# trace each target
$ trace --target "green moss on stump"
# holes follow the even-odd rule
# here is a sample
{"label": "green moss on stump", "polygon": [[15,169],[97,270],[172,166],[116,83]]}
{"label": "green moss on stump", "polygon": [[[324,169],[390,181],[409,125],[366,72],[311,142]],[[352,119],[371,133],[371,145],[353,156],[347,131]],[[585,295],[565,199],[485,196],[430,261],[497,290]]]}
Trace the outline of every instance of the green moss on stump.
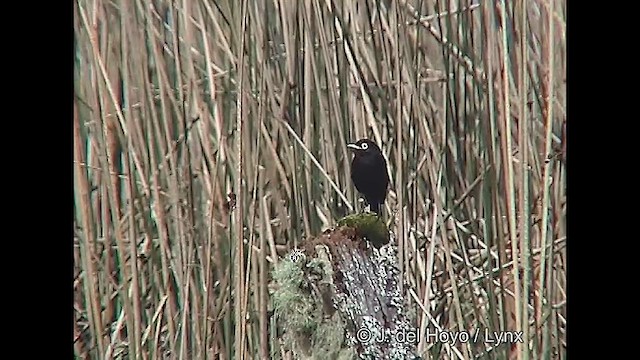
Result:
{"label": "green moss on stump", "polygon": [[337,221],[339,226],[348,226],[356,230],[357,234],[371,242],[371,244],[377,248],[379,248],[389,242],[389,231],[386,225],[379,216],[374,213],[368,212],[349,215]]}

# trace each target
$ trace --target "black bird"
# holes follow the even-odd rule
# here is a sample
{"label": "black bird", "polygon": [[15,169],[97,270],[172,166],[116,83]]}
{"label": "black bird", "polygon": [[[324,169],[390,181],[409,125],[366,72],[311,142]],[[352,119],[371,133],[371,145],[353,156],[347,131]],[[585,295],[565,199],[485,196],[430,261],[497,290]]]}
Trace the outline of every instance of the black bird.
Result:
{"label": "black bird", "polygon": [[364,197],[373,212],[380,215],[380,205],[385,202],[389,180],[386,167],[386,162],[380,149],[373,141],[366,139],[362,139],[353,144],[348,144],[347,147],[354,151],[354,157],[351,164],[351,178],[356,188]]}

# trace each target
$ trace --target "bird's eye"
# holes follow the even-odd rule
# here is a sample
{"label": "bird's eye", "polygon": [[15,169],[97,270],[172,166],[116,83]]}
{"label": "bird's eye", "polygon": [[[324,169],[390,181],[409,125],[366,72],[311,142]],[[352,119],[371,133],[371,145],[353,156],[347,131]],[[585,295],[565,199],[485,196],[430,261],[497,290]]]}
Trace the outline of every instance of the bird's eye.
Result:
{"label": "bird's eye", "polygon": [[362,150],[366,150],[368,149],[368,145],[367,143],[363,143],[361,146]]}

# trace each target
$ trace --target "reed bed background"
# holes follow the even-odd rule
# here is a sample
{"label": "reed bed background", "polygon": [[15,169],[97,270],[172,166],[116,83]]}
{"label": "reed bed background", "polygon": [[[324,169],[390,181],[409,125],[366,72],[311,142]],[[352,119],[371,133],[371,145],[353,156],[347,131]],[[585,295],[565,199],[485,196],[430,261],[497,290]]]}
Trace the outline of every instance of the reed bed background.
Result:
{"label": "reed bed background", "polygon": [[416,347],[424,359],[545,359],[566,357],[565,96],[565,1],[245,1],[79,0],[75,2],[75,75],[74,122],[75,212],[74,347],[76,357],[96,359],[297,359],[281,340],[281,331],[269,299],[272,266],[305,238],[332,226],[338,218],[362,208],[349,177],[348,142],[367,136],[383,146],[392,181],[385,216],[397,238],[406,297],[415,313],[417,330],[522,331],[525,343],[498,345],[486,342],[442,343],[422,339]]}

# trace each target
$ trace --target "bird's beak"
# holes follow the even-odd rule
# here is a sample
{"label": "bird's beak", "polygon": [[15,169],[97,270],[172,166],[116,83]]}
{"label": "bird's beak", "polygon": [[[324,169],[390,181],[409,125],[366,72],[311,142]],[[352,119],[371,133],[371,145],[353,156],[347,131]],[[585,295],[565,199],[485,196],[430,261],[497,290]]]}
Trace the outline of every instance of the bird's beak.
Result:
{"label": "bird's beak", "polygon": [[356,144],[350,144],[352,143],[348,144],[347,143],[347,147],[354,150],[362,150],[361,147]]}

